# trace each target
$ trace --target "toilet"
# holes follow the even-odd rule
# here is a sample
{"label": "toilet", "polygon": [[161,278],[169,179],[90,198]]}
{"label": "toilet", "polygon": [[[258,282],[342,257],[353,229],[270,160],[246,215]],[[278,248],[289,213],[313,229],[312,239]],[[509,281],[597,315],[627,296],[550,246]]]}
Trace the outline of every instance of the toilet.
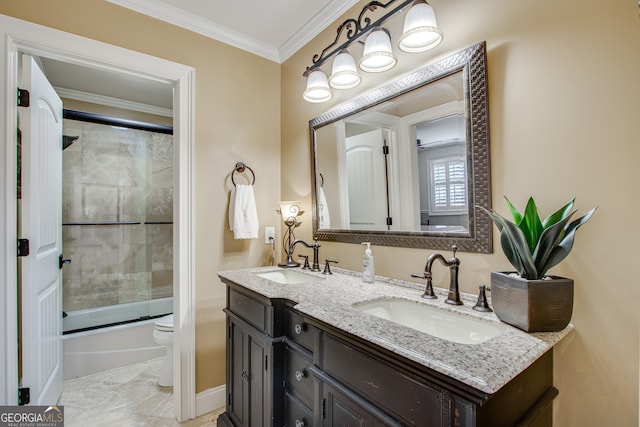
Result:
{"label": "toilet", "polygon": [[166,347],[166,356],[159,375],[158,384],[161,386],[166,387],[173,386],[173,314],[171,314],[166,316],[156,319],[153,335],[154,341],[158,344]]}

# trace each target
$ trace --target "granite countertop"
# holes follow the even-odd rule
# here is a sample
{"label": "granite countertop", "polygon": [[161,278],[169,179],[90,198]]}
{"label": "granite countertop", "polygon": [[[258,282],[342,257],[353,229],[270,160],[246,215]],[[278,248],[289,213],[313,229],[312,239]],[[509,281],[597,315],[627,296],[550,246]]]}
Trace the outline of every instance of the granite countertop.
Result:
{"label": "granite countertop", "polygon": [[[425,285],[378,276],[375,283],[363,283],[360,273],[337,268],[332,269],[334,274],[328,275],[295,269],[296,272],[307,274],[314,278],[309,282],[300,284],[281,284],[256,276],[255,272],[263,272],[279,269],[276,267],[264,267],[218,272],[219,276],[266,297],[286,299],[296,302],[295,309],[304,314],[382,347],[486,393],[494,393],[525,369],[573,330],[573,324],[559,332],[530,334],[500,322],[494,313],[483,313],[473,310],[477,295],[461,293],[464,306],[454,306],[444,303],[448,290],[434,287],[437,296],[436,300],[421,299]],[[505,332],[480,344],[461,344],[438,338],[408,327],[358,311],[351,305],[361,302],[390,297],[397,297],[422,303],[503,325]]]}

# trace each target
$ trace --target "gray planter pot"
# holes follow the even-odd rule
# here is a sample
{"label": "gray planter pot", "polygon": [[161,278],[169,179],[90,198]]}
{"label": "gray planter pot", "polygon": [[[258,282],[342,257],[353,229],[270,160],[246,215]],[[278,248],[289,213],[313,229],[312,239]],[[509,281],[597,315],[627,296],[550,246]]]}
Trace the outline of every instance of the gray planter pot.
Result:
{"label": "gray planter pot", "polygon": [[570,322],[573,309],[573,302],[574,284],[573,280],[557,276],[550,276],[545,280],[526,280],[517,275],[510,275],[511,272],[491,272],[491,300],[494,312],[501,321],[528,332],[551,332],[563,330]]}

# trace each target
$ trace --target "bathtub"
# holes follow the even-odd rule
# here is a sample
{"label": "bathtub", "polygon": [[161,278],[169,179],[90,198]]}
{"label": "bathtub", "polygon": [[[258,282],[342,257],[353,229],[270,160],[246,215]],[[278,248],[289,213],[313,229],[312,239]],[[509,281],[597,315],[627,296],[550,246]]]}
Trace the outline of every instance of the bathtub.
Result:
{"label": "bathtub", "polygon": [[[131,323],[66,334],[63,337],[63,376],[64,380],[92,374],[166,355],[166,348],[155,343],[153,339],[154,319],[149,319]],[[163,298],[144,302],[124,304],[108,307],[67,312],[67,316],[63,320],[64,330],[72,330],[121,321],[123,313],[137,313],[148,309],[150,317],[172,312],[172,298]]]}

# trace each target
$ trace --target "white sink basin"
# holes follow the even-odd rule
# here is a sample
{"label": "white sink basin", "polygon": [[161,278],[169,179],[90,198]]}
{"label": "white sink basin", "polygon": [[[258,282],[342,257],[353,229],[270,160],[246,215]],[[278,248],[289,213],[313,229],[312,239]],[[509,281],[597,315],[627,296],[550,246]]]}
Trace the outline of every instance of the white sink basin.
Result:
{"label": "white sink basin", "polygon": [[256,276],[281,284],[297,284],[308,283],[323,280],[323,278],[310,275],[291,270],[281,269],[283,270],[277,270],[269,271],[261,273],[256,273]]}
{"label": "white sink basin", "polygon": [[380,299],[359,303],[352,305],[356,310],[394,322],[426,333],[435,337],[462,344],[479,344],[501,334],[505,330],[504,325],[497,323],[491,323],[470,317],[436,308],[422,303],[397,298],[393,299]]}

